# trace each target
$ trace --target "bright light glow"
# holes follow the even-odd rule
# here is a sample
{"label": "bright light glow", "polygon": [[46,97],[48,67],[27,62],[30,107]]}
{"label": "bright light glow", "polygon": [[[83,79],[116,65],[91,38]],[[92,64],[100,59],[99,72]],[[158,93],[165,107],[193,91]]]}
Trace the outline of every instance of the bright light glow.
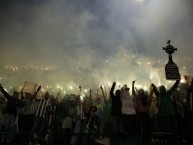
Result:
{"label": "bright light glow", "polygon": [[84,101],[85,94],[81,94],[80,96],[80,100],[82,104]]}
{"label": "bright light glow", "polygon": [[186,82],[184,78],[180,80],[181,83],[185,83]]}
{"label": "bright light glow", "polygon": [[148,89],[148,87],[144,86],[145,87],[143,88],[146,92]]}
{"label": "bright light glow", "polygon": [[161,84],[160,79],[158,82],[159,87]]}
{"label": "bright light glow", "polygon": [[136,63],[139,65],[141,65],[143,63],[140,61]]}
{"label": "bright light glow", "polygon": [[117,82],[117,85],[120,89],[120,82]]}
{"label": "bright light glow", "polygon": [[83,95],[80,96],[81,101],[85,100],[83,99]]}
{"label": "bright light glow", "polygon": [[150,80],[154,79],[153,78],[153,74],[150,74]]}
{"label": "bright light glow", "polygon": [[136,85],[136,86],[137,89],[141,89],[143,87],[140,85]]}
{"label": "bright light glow", "polygon": [[83,100],[83,96],[80,96],[80,100]]}
{"label": "bright light glow", "polygon": [[72,90],[73,90],[73,86],[69,85],[69,89]]}
{"label": "bright light glow", "polygon": [[89,91],[87,89],[83,89],[85,90],[83,91],[87,93]]}

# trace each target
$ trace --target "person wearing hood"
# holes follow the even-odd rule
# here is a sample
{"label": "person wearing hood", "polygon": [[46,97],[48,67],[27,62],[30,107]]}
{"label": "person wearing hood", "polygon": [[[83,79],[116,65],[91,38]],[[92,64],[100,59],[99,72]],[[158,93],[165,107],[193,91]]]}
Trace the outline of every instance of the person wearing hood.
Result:
{"label": "person wearing hood", "polygon": [[124,134],[126,136],[131,135],[135,135],[136,133],[136,124],[135,126],[136,118],[136,113],[134,105],[134,97],[130,95],[130,88],[125,84],[121,89],[121,96],[122,108],[121,107],[122,115],[123,122]]}

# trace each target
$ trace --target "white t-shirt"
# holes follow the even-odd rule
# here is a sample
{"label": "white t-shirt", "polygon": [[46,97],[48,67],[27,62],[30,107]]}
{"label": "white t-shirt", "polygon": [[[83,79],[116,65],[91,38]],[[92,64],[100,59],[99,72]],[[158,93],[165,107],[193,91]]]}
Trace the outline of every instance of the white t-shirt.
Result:
{"label": "white t-shirt", "polygon": [[121,95],[122,109],[121,107],[122,114],[131,115],[136,114],[135,107],[134,109],[133,97],[131,96],[130,95],[126,89],[126,86],[123,86],[121,89]]}

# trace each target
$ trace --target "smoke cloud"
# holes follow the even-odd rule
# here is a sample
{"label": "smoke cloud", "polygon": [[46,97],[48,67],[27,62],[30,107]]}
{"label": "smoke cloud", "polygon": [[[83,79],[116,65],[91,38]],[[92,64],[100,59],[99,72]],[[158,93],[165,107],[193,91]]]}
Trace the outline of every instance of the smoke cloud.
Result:
{"label": "smoke cloud", "polygon": [[179,67],[181,74],[192,74],[192,53],[193,21],[191,17],[193,2],[190,0],[145,0],[141,2],[134,0],[123,0],[119,1],[115,0],[108,1],[100,0],[83,0],[79,1],[71,0],[32,0],[10,1],[4,0],[0,2],[0,17],[1,21],[0,28],[0,56],[1,82],[8,86],[16,86],[20,85],[25,81],[33,81],[41,85],[46,86],[50,85],[55,86],[59,84],[68,90],[69,85],[76,87],[81,84],[86,88],[95,88],[99,85],[109,85],[113,81],[120,82],[121,85],[126,84],[131,85],[131,81],[137,79],[139,84],[146,86],[151,81],[157,84],[162,83],[166,83],[164,73],[164,67],[168,60],[168,56],[161,48],[166,46],[166,42],[170,39],[173,46],[178,48],[178,51],[173,54],[174,61]]}

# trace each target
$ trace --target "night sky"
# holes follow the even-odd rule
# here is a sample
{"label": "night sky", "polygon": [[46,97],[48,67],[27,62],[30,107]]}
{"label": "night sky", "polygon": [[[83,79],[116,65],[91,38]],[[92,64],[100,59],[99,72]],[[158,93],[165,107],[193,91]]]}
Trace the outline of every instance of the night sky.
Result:
{"label": "night sky", "polygon": [[168,61],[168,56],[162,48],[166,46],[166,42],[171,39],[171,45],[179,49],[173,55],[173,60],[179,67],[181,75],[188,74],[193,74],[193,70],[192,66],[193,62],[192,57],[193,47],[193,21],[192,17],[193,11],[193,0],[0,0],[0,59],[0,81],[6,86],[15,85],[20,85],[25,81],[33,81],[42,85],[53,85],[62,84],[64,88],[70,84],[76,86],[81,84],[88,88],[95,86],[108,84],[116,81],[122,84],[126,83],[130,85],[132,80],[137,79],[139,84],[146,85],[151,79],[155,84],[164,83],[165,79],[163,75],[165,65]]}

